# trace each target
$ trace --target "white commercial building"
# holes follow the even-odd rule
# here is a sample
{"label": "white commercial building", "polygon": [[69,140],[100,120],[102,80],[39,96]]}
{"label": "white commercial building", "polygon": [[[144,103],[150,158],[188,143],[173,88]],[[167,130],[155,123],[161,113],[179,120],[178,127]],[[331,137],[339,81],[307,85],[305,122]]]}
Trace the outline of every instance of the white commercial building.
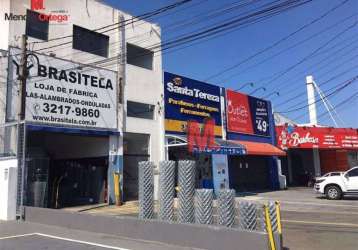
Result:
{"label": "white commercial building", "polygon": [[[27,45],[28,55],[27,66],[29,73],[26,85],[25,110],[26,130],[26,174],[24,178],[24,190],[25,204],[37,206],[60,208],[60,207],[99,203],[115,203],[115,181],[119,175],[122,197],[126,200],[137,199],[138,192],[137,187],[138,176],[137,163],[144,160],[151,160],[158,166],[159,161],[164,159],[164,113],[161,52],[153,52],[161,46],[161,31],[157,25],[138,19],[122,11],[95,0],[32,0],[0,0],[0,80],[1,84],[0,123],[7,124],[7,129],[2,129],[1,140],[1,149],[4,156],[16,155],[18,142],[11,126],[17,126],[20,109],[19,94],[21,63],[23,35],[27,34]],[[155,188],[157,193],[158,184],[156,175]]]}

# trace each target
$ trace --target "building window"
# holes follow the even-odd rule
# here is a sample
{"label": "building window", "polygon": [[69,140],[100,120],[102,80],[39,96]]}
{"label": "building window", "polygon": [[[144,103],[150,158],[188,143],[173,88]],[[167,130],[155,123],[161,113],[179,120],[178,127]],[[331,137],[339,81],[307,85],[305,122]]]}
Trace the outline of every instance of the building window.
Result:
{"label": "building window", "polygon": [[49,25],[49,21],[47,20],[40,19],[41,14],[30,10],[27,10],[26,19],[26,35],[35,38],[47,41],[48,39]]}
{"label": "building window", "polygon": [[151,70],[153,69],[153,58],[154,54],[153,51],[146,49],[127,43],[127,63],[133,65]]}
{"label": "building window", "polygon": [[127,116],[129,117],[133,117],[147,119],[152,119],[154,118],[154,114],[155,106],[153,105],[136,102],[131,101],[127,101]]}
{"label": "building window", "polygon": [[73,25],[73,49],[75,49],[93,54],[104,57],[108,57],[109,41],[109,36],[89,30],[79,26],[75,25]]}

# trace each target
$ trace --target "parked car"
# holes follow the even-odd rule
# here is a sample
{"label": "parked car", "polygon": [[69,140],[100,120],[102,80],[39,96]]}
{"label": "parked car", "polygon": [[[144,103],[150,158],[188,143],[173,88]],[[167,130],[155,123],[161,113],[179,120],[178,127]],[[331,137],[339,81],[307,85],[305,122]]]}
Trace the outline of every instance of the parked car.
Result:
{"label": "parked car", "polygon": [[334,172],[328,173],[321,177],[316,178],[315,181],[314,189],[317,193],[324,194],[328,199],[333,200],[337,200],[341,198],[346,195],[353,195],[358,196],[358,166],[357,166],[345,172]]}

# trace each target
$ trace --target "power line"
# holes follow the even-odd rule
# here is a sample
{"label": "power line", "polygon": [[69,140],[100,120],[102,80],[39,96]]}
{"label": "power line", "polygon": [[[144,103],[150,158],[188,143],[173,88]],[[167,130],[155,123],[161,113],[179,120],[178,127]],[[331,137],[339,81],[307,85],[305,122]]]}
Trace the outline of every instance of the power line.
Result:
{"label": "power line", "polygon": [[[150,12],[145,13],[141,15],[133,17],[129,19],[123,21],[101,27],[94,29],[91,30],[94,31],[98,31],[108,27],[119,25],[118,27],[110,29],[111,30],[102,31],[102,33],[117,29],[121,27],[120,24],[124,24],[123,26],[130,24],[132,24],[139,21],[142,21],[142,19],[148,18],[162,13],[178,7],[188,2],[190,2],[193,0],[184,0],[179,2],[178,2],[161,8]],[[55,38],[45,41],[41,41],[29,42],[29,44],[33,44],[46,43],[71,37],[74,37],[73,33],[72,35],[63,36]],[[38,50],[33,50],[34,52],[57,47],[68,44],[72,43],[72,41],[68,42],[66,42],[59,44],[58,44],[44,48],[36,49]],[[202,0],[201,2],[208,1],[206,0]],[[129,23],[125,23],[129,21],[132,21]]]}
{"label": "power line", "polygon": [[[171,10],[184,4],[188,2],[191,2],[193,0],[184,0],[186,1],[181,1],[161,8],[132,18],[130,19],[124,20],[122,23],[124,23],[128,21],[132,21],[122,26],[124,26],[128,24],[132,24],[138,21],[141,21],[140,18],[147,18],[163,13],[163,12]],[[44,48],[42,48],[35,50],[31,50],[34,52],[41,51],[43,50],[52,48],[72,43],[73,42],[65,42],[67,43],[58,44]],[[70,36],[65,36],[59,37],[45,41],[37,42],[33,42],[33,44],[38,43],[43,43],[66,38],[73,37],[73,35],[68,35]],[[102,29],[120,24],[121,22],[120,22],[108,25],[99,28],[93,29],[93,31],[97,31]],[[197,5],[209,0],[203,0],[198,3],[194,4]],[[71,55],[74,54],[72,53],[65,56]],[[109,30],[105,31],[102,32],[104,32],[111,31]],[[120,42],[115,42],[112,44],[118,43]],[[75,52],[78,53],[83,53],[81,52]],[[147,39],[148,40],[151,38]],[[15,56],[17,55],[12,55]]]}
{"label": "power line", "polygon": [[[354,94],[347,98],[342,101],[336,105],[333,106],[333,108],[330,108],[329,111],[327,110],[318,115],[317,118],[320,118],[325,116],[330,113],[328,112],[331,111],[336,110],[340,107],[349,103],[353,100],[358,97],[358,91],[354,93]],[[304,114],[297,117],[292,120],[297,120],[305,116],[306,114],[305,112]]]}
{"label": "power line", "polygon": [[[348,72],[352,69],[357,67],[358,65],[355,65],[349,69],[334,76],[324,82],[320,84],[320,88],[321,87],[326,84],[342,76]],[[293,99],[297,99],[298,97],[305,96],[303,95],[307,92],[304,91],[293,97],[291,98]],[[300,104],[301,102],[301,101],[294,104],[287,108],[289,109],[293,108]],[[338,84],[334,86],[324,91],[329,91],[335,88],[341,84]],[[280,106],[283,106],[281,105],[277,105],[276,108]],[[288,102],[287,100],[286,105]]]}
{"label": "power line", "polygon": [[[354,41],[340,49],[335,51],[331,51],[330,55],[313,64],[312,64],[306,68],[302,71],[298,72],[296,76],[301,78],[302,74],[307,74],[307,71],[310,71],[312,75],[312,68],[315,68],[315,66],[320,65],[314,72],[316,73],[330,65],[331,65],[332,61],[335,63],[340,62],[335,59],[338,55],[341,59],[344,56],[349,55],[358,48],[358,46],[356,46],[352,49],[347,51],[343,54],[339,56],[339,52],[343,51],[344,49],[348,48],[352,45],[356,45],[355,44],[357,40],[356,38]],[[294,77],[293,77],[279,83],[278,85],[280,86],[288,82],[292,82],[292,80],[296,80],[298,78]],[[291,88],[283,91],[282,89],[280,90],[282,94],[297,89],[297,86],[294,86]],[[285,100],[278,104],[278,106],[285,104],[293,100],[290,96],[289,100]],[[354,57],[342,62],[341,63],[342,66],[344,62],[345,63],[355,58]],[[339,68],[339,67],[340,66],[336,67],[332,70],[326,73],[330,73],[334,71]],[[338,76],[344,74],[349,71],[345,71],[347,72],[340,73]],[[331,56],[333,60],[327,60],[331,58]],[[322,65],[322,62],[326,62]],[[325,84],[324,82],[323,85]]]}
{"label": "power line", "polygon": [[[52,46],[50,46],[48,47],[35,50],[32,51],[38,51],[47,49],[52,48],[58,46],[56,45]],[[150,38],[142,40],[139,40],[139,42],[144,42],[150,40]],[[194,4],[197,5],[198,5],[208,0],[203,0],[205,1],[199,1],[201,2]],[[243,7],[243,6],[249,4],[247,3],[243,4],[239,6],[237,6],[235,7],[240,7],[240,6]],[[250,2],[255,1],[262,1],[260,0],[249,0]],[[64,47],[57,49],[59,50],[67,48],[69,47],[66,47],[62,48]],[[72,55],[75,53],[72,53],[70,54],[65,55],[65,56]],[[80,52],[76,52],[75,54],[82,53],[83,52],[78,51]],[[121,42],[115,42],[110,45],[114,44],[119,43]],[[242,2],[242,0],[238,1],[236,2]],[[51,52],[55,52],[58,50],[55,50]],[[228,6],[226,5],[222,6],[224,7]],[[181,11],[179,10],[175,11],[177,12]],[[216,11],[217,11],[217,9],[213,10]],[[138,44],[138,42],[135,43]],[[231,5],[234,3],[230,4]],[[107,31],[102,31],[105,32]],[[70,43],[72,42],[67,42]],[[92,50],[95,51],[97,50]],[[63,55],[62,57],[64,57]]]}
{"label": "power line", "polygon": [[[207,37],[217,33],[222,32],[228,29],[236,28],[238,24],[242,25],[243,24],[247,24],[254,21],[257,21],[257,19],[265,17],[269,17],[295,7],[301,6],[301,5],[311,1],[312,0],[301,1],[303,0],[297,0],[295,1],[287,1],[274,5],[268,7],[243,17],[237,18],[229,22],[210,28],[198,33],[193,34],[188,36],[181,36],[178,43],[178,39],[174,41],[170,41],[166,43],[153,46],[146,49],[152,49],[151,53],[155,53],[179,46],[183,44]],[[96,61],[88,65],[107,63],[114,60],[116,60],[122,55],[116,55],[116,56],[102,60]],[[240,24],[240,21],[244,21],[246,22]],[[153,50],[158,47],[158,50]],[[234,23],[236,25],[233,27]]]}
{"label": "power line", "polygon": [[[356,69],[358,66],[358,65],[354,65],[354,66],[347,69],[340,73],[335,75],[336,76],[331,77],[327,80],[326,80],[320,84],[320,88],[321,87],[334,80],[344,75],[349,72],[353,69]],[[287,105],[287,103],[289,103],[304,95],[306,92],[307,91],[302,91],[296,95],[285,100],[276,105],[276,107],[279,107],[283,105]],[[358,55],[356,55],[349,59],[349,61],[358,57]]]}
{"label": "power line", "polygon": [[[356,75],[356,76],[348,80],[340,87],[333,91],[327,95],[326,96],[327,99],[330,96],[332,96],[339,93],[341,91],[350,85],[358,79],[358,75]],[[289,113],[297,111],[308,107],[310,105],[305,105],[291,110],[283,111],[279,111],[275,113]],[[314,102],[315,103],[317,103],[321,101],[321,99],[319,99]]]}
{"label": "power line", "polygon": [[[190,7],[191,8],[202,4],[209,0],[201,0],[194,4],[190,5],[186,8],[184,8],[177,10],[174,12],[170,12],[164,15],[161,15],[156,18],[159,19],[169,15],[174,15],[172,14],[180,12]],[[127,24],[131,24],[131,27],[127,28],[124,29],[126,30],[131,29],[135,27],[138,27],[147,23],[146,21],[140,20],[142,23],[135,25],[133,25],[133,22]],[[119,26],[115,28],[111,28],[110,30],[105,30],[100,33],[106,33],[110,31],[115,31],[113,32],[108,33],[108,35],[115,34],[116,32],[121,26]],[[70,46],[63,47],[62,45],[71,44],[71,42],[66,42],[66,43],[59,45],[62,47],[54,51],[56,51],[66,49],[72,47]],[[133,39],[137,37],[139,37],[146,34],[151,34],[152,31],[150,31],[142,34],[136,35],[128,39]],[[142,39],[144,40],[139,40],[139,42],[144,42],[150,40],[148,39]],[[120,41],[116,41],[118,42],[113,42],[112,44],[120,43]],[[42,43],[47,42],[49,41],[44,41],[40,42],[36,42],[38,43]],[[114,23],[116,24],[110,24],[112,25],[116,25],[119,23]],[[66,36],[69,37],[74,37],[72,36]],[[76,53],[80,53],[82,52],[78,52]]]}
{"label": "power line", "polygon": [[227,81],[240,74],[242,74],[248,71],[249,70],[261,65],[266,62],[294,48],[299,46],[312,39],[320,35],[325,32],[330,30],[340,24],[345,22],[350,19],[357,16],[354,14],[352,15],[347,17],[330,26],[315,33],[309,37],[298,42],[274,54],[266,58],[261,61],[249,66],[240,71],[233,74],[221,80],[222,82]]}
{"label": "power line", "polygon": [[[248,15],[244,16],[214,27],[207,29],[203,31],[188,35],[179,37],[170,41],[147,48],[153,52],[150,53],[155,53],[167,50],[188,43],[206,38],[230,29],[237,28],[238,25],[247,24],[251,22],[257,21],[256,19],[262,18],[266,18],[286,10],[300,6],[313,0],[297,0],[292,3],[292,1],[287,1],[264,9]],[[109,62],[118,58],[118,56],[110,58],[95,62],[96,63],[104,63]],[[289,2],[289,4],[286,3]],[[244,21],[244,23],[241,22]]]}
{"label": "power line", "polygon": [[[349,101],[344,103],[338,107],[335,108],[335,110],[339,110],[349,104],[357,102],[356,101],[356,99],[353,99]],[[356,108],[356,106],[352,105],[348,106],[345,110],[348,110],[352,108]],[[322,114],[322,116],[320,116],[324,119],[322,119],[323,121],[327,119],[327,114]]]}
{"label": "power line", "polygon": [[273,83],[274,82],[278,79],[285,75],[293,69],[300,65],[306,61],[311,57],[314,55],[323,48],[327,46],[330,43],[338,38],[357,25],[357,22],[356,22],[352,25],[351,25],[342,31],[337,34],[322,45],[313,51],[303,58],[296,63],[290,66],[283,71],[276,73],[276,77],[275,77],[271,80],[263,84],[264,85],[266,86]]}
{"label": "power line", "polygon": [[[275,77],[278,73],[277,72],[268,76],[263,77],[256,81],[254,82],[263,82],[269,79],[271,79]],[[330,54],[334,54],[332,51],[332,49],[338,46],[340,46],[344,44],[344,42],[339,41],[334,45],[330,47],[329,46],[329,50]],[[357,39],[355,39],[355,40],[342,48],[336,51],[335,53],[337,53],[349,47],[354,44]],[[307,72],[305,71],[316,65],[316,63],[315,63],[311,65],[304,70],[296,74],[297,77],[301,75]],[[321,50],[320,52],[318,52],[314,55],[310,57],[313,58],[322,54],[323,54]],[[356,34],[355,34],[344,41],[349,41],[353,38],[357,38]],[[331,55],[329,55],[329,56],[324,59],[323,59],[318,62],[319,64],[323,62],[331,57]],[[290,78],[284,82],[279,83],[279,85],[283,84],[289,80],[296,79],[291,77],[292,78]],[[282,71],[278,72],[281,73],[281,72]]]}
{"label": "power line", "polygon": [[[118,28],[131,24],[141,21],[142,21],[142,19],[148,18],[162,13],[178,7],[188,2],[190,2],[193,0],[182,0],[182,1],[169,5],[153,11],[134,17],[127,19],[123,21],[108,25],[98,28],[91,30],[93,31],[97,31],[101,30],[105,28],[119,25],[118,27],[112,28],[108,30],[102,31],[102,33],[118,29]],[[72,37],[76,36],[73,33],[72,35],[68,35],[55,38],[47,40],[48,41],[41,41],[31,42],[31,44],[47,43],[49,42],[63,39]],[[65,42],[58,44],[50,46],[44,48],[40,48],[36,50],[33,51],[37,52],[42,51],[48,49],[54,48],[72,43],[72,41],[68,41],[70,42]]]}
{"label": "power line", "polygon": [[[129,19],[112,24],[103,26],[95,29],[92,29],[92,31],[97,31],[111,27],[119,25],[126,25],[135,23],[148,18],[162,13],[178,7],[182,5],[192,1],[193,0],[182,0],[182,1],[162,7],[153,11],[148,12],[137,16],[135,16]],[[42,43],[59,40],[72,37],[75,35],[71,34],[73,35],[68,35],[50,39],[46,41],[32,42],[33,43]],[[101,32],[105,32],[107,31],[103,31]],[[118,28],[117,26],[116,29]]]}
{"label": "power line", "polygon": [[220,33],[226,30],[235,28],[239,25],[244,21],[253,20],[256,18],[260,18],[265,17],[265,14],[269,16],[274,14],[279,13],[288,9],[296,7],[309,2],[312,0],[297,0],[295,1],[286,1],[286,2],[274,5],[245,16],[237,18],[219,25],[215,26],[194,34],[183,37],[170,41],[165,44],[166,46],[170,46],[174,44],[179,44],[183,42],[195,41],[195,40],[204,38],[208,36],[211,36],[215,34]]}
{"label": "power line", "polygon": [[[240,1],[237,1],[228,5],[228,4],[225,5],[220,9],[219,10],[223,11],[223,10],[227,9],[227,6],[231,6],[233,9],[232,5],[235,3],[242,2],[242,0],[238,0]],[[253,1],[262,1],[260,0],[247,0],[250,2],[248,3],[233,6],[237,8],[242,7],[243,7],[247,5]],[[136,41],[135,44],[137,45],[147,41],[151,39],[152,38],[146,38],[148,39],[144,39]],[[213,13],[218,11],[217,7],[212,11],[208,13]],[[142,34],[129,38],[131,39],[142,36],[143,34]],[[167,26],[161,26],[162,30],[163,30],[167,27],[171,28],[173,27]],[[122,41],[118,41],[110,44],[111,45],[113,45],[121,42]],[[199,4],[204,2],[208,0],[205,0],[200,2],[195,4],[195,5],[199,5]],[[175,22],[175,24],[176,24],[180,25],[182,22],[183,21]],[[69,48],[67,47],[61,47],[63,48],[60,48],[57,50]],[[74,54],[82,53],[83,52],[79,51]],[[73,53],[69,54],[64,56],[72,55]],[[179,12],[181,10],[179,10],[175,12]],[[146,32],[145,34],[146,34],[151,32]],[[97,50],[95,50],[90,51],[93,52]],[[161,16],[158,18],[162,17],[164,16]],[[125,40],[128,41],[129,39]],[[197,18],[199,16],[198,14]],[[211,16],[213,16],[212,14]],[[35,51],[37,51],[36,49]],[[55,51],[57,51],[56,49]],[[63,55],[62,57],[64,57]]]}
{"label": "power line", "polygon": [[260,55],[273,48],[277,46],[291,37],[305,29],[310,26],[319,21],[349,1],[350,0],[345,0],[339,4],[326,12],[317,18],[306,24],[302,26],[298,29],[286,36],[280,39],[269,46],[261,50],[241,61],[217,73],[212,75],[205,79],[205,81],[215,78],[235,68],[252,59],[259,55]]}
{"label": "power line", "polygon": [[207,11],[200,13],[189,19],[187,18],[168,25],[168,27],[164,27],[162,30],[168,31],[173,29],[178,30],[181,28],[185,28],[190,27],[189,25],[197,24],[204,21],[205,22],[212,18],[217,18],[222,17],[223,14],[227,14],[234,11],[253,4],[256,2],[263,1],[261,0],[240,0],[232,3],[226,4],[218,8],[216,8],[209,12]]}

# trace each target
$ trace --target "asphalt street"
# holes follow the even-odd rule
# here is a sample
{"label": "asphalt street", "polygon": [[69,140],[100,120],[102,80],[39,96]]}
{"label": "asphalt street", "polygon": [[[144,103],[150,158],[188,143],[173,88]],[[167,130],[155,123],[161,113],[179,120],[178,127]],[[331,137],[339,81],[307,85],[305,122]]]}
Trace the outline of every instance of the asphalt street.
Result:
{"label": "asphalt street", "polygon": [[262,201],[269,200],[279,200],[281,204],[283,229],[283,234],[284,248],[292,250],[351,250],[358,250],[358,198],[348,197],[345,199],[336,201],[328,200],[321,196],[315,194],[311,188],[291,188],[288,190],[255,194],[243,197],[243,199]]}
{"label": "asphalt street", "polygon": [[[337,201],[330,201],[316,195],[311,189],[303,188],[290,188],[289,190],[272,192],[266,192],[246,195],[238,199],[242,199],[263,202],[267,200],[279,200],[281,204],[283,231],[283,238],[284,246],[286,250],[357,250],[358,246],[358,198],[349,198]],[[156,242],[151,242],[124,238],[117,235],[107,235],[77,230],[72,230],[58,227],[36,224],[25,222],[0,222],[0,250],[25,250],[60,249],[71,250],[75,249],[84,250],[88,249],[101,250],[106,249],[129,250],[187,250],[191,248],[164,244]]]}
{"label": "asphalt street", "polygon": [[188,250],[192,248],[170,245],[157,242],[152,242],[130,239],[118,236],[119,235],[110,235],[70,229],[32,223],[22,222],[0,222],[0,250],[85,250],[89,249],[94,250],[103,250],[107,249],[122,250]]}

